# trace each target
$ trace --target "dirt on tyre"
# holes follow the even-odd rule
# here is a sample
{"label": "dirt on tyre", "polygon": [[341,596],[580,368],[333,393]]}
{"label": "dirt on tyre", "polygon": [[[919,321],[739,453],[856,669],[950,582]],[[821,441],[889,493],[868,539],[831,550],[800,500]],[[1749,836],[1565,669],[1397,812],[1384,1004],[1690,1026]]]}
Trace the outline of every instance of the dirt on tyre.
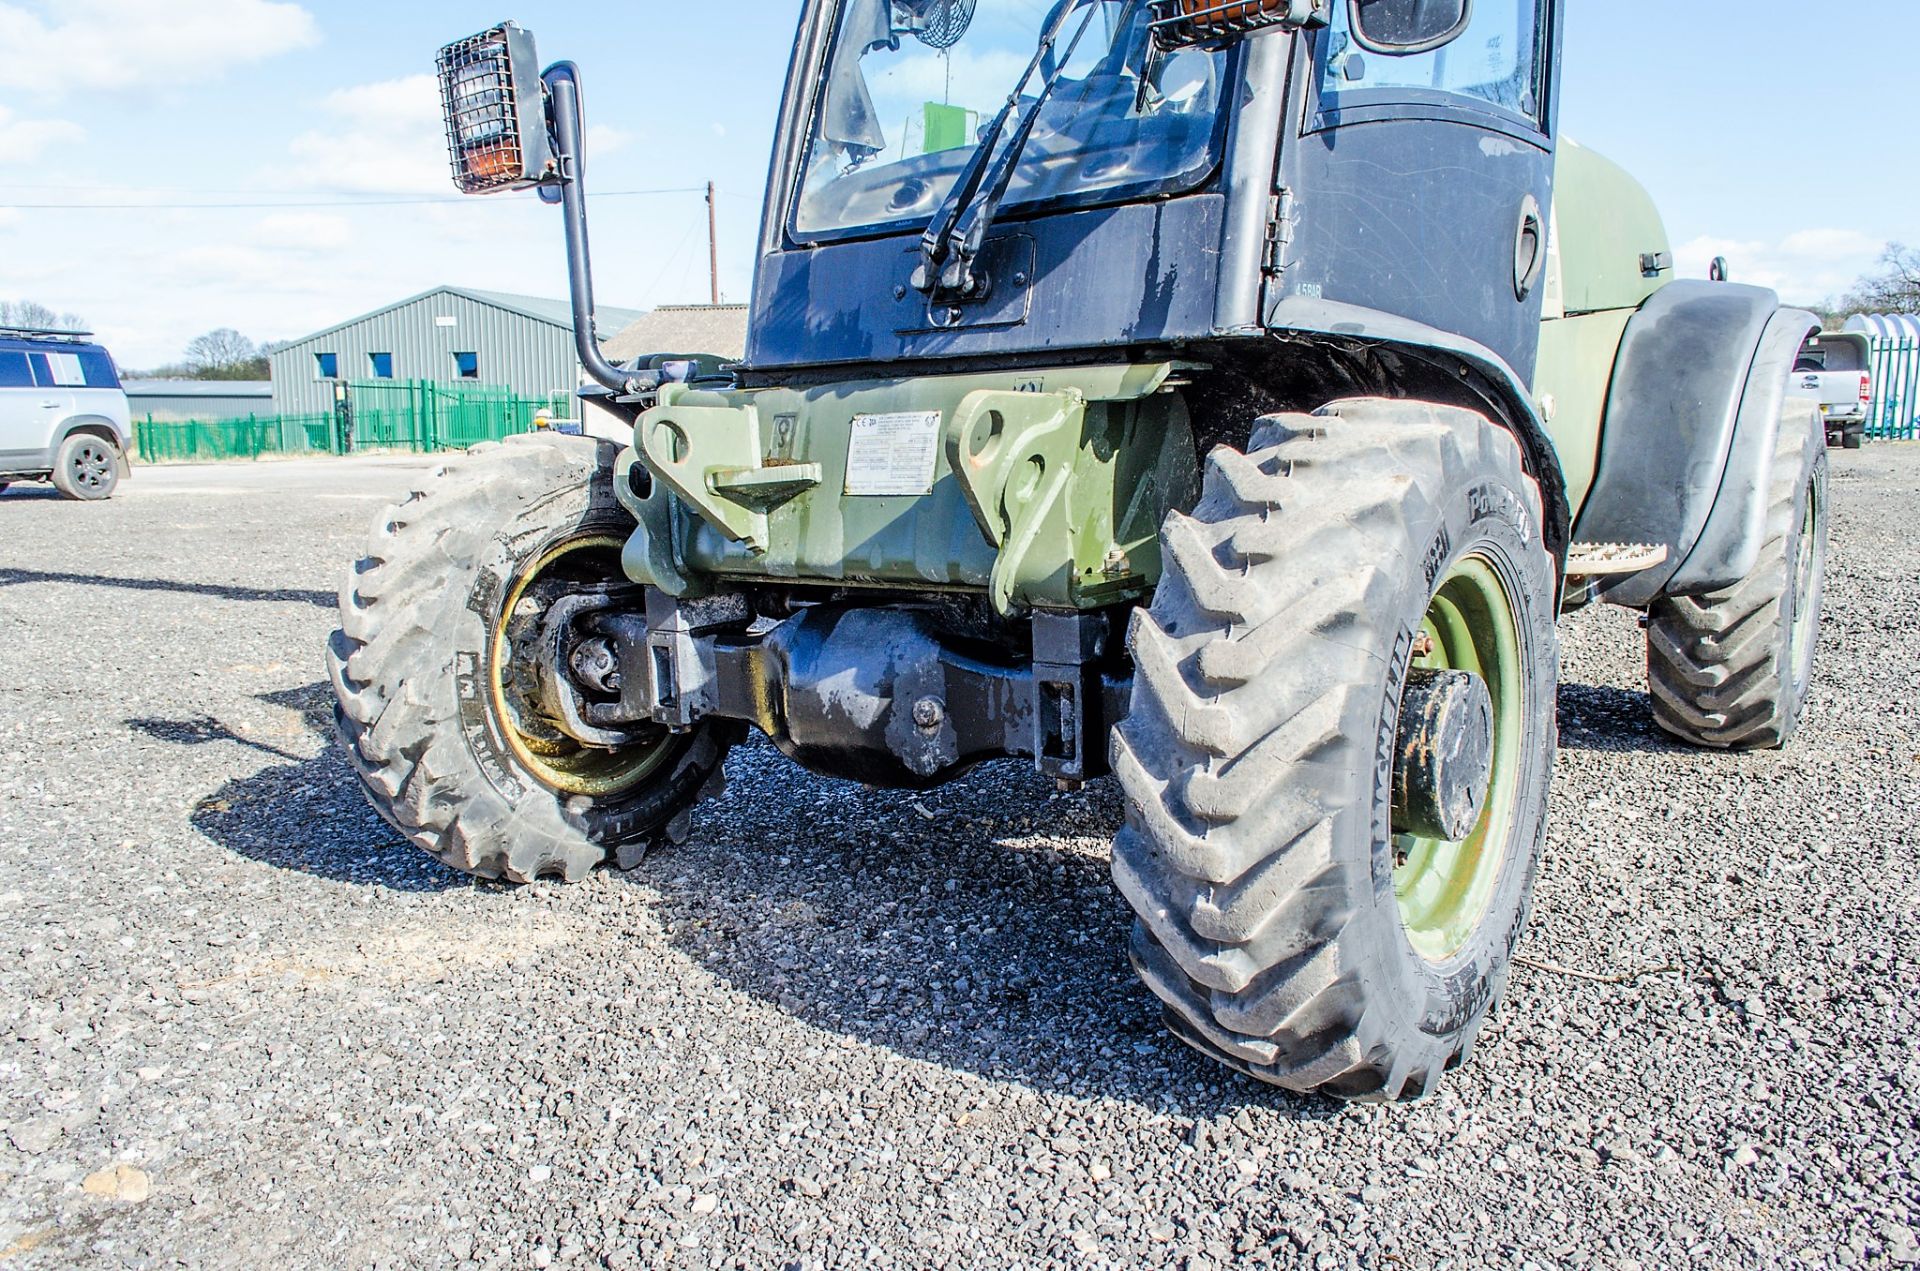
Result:
{"label": "dirt on tyre", "polygon": [[1697,596],[1660,598],[1648,607],[1647,674],[1654,721],[1666,732],[1697,745],[1726,749],[1772,748],[1784,744],[1798,727],[1809,688],[1820,619],[1828,536],[1828,459],[1822,426],[1813,404],[1790,400],[1783,405],[1767,499],[1764,541],[1749,574],[1734,586]]}
{"label": "dirt on tyre", "polygon": [[1131,711],[1114,736],[1113,762],[1127,799],[1127,821],[1114,846],[1113,876],[1136,913],[1131,958],[1177,1036],[1201,1051],[1271,1084],[1347,1098],[1418,1098],[1465,1055],[1505,985],[1536,877],[1555,742],[1557,573],[1543,542],[1540,495],[1510,434],[1469,410],[1362,399],[1258,421],[1245,454],[1219,447],[1207,459],[1203,495],[1192,515],[1173,514],[1162,531],[1164,572],[1150,609],[1136,615],[1130,638],[1136,666]]}
{"label": "dirt on tyre", "polygon": [[121,456],[118,447],[105,438],[89,433],[76,433],[64,439],[57,450],[50,480],[60,494],[69,499],[88,501],[106,499],[117,489]]}
{"label": "dirt on tyre", "polygon": [[621,579],[618,551],[634,524],[612,494],[611,466],[617,447],[589,438],[535,433],[471,451],[375,519],[366,555],[352,566],[340,596],[340,623],[327,648],[339,736],[374,808],[411,841],[453,867],[482,877],[526,881],[548,876],[577,881],[612,852],[654,842],[718,780],[721,762],[734,735],[722,725],[676,734],[649,725],[624,747],[590,747],[573,741],[544,715],[525,646],[548,605],[561,596]]}

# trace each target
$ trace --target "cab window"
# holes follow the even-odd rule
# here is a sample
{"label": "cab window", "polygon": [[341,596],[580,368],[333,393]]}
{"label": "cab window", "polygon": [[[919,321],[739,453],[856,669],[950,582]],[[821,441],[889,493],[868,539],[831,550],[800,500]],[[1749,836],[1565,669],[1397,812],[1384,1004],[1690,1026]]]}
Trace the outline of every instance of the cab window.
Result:
{"label": "cab window", "polygon": [[1405,55],[1380,54],[1361,47],[1351,35],[1349,4],[1333,4],[1333,21],[1325,34],[1327,54],[1321,74],[1321,98],[1326,107],[1406,99],[1425,99],[1434,94],[1468,98],[1540,121],[1542,112],[1540,0],[1475,0],[1469,25],[1458,38],[1431,52]]}
{"label": "cab window", "polygon": [[33,387],[33,378],[29,367],[26,353],[17,351],[0,351],[0,388]]}

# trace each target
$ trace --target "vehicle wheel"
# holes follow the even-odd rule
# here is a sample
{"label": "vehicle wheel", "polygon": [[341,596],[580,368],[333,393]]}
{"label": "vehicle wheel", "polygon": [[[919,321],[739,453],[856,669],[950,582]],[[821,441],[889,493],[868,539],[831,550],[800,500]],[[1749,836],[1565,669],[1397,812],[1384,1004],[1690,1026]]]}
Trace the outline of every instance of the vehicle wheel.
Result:
{"label": "vehicle wheel", "polygon": [[1813,408],[1789,401],[1783,412],[1773,464],[1764,544],[1749,575],[1732,587],[1698,596],[1660,598],[1648,608],[1647,670],[1654,721],[1665,731],[1701,746],[1734,749],[1778,747],[1798,726],[1810,680],[1819,624],[1827,543],[1827,486],[1829,463]]}
{"label": "vehicle wheel", "polygon": [[526,881],[551,875],[577,882],[613,848],[655,840],[718,779],[722,758],[737,734],[732,724],[677,734],[649,727],[635,743],[617,748],[585,747],[545,721],[529,661],[513,654],[554,599],[591,584],[620,580],[619,552],[634,523],[612,495],[610,468],[616,447],[593,439],[542,433],[474,449],[375,521],[367,555],[352,566],[340,596],[340,627],[331,637],[327,659],[337,698],[337,731],[375,809],[413,842],[455,868],[484,877]]}
{"label": "vehicle wheel", "polygon": [[1367,399],[1258,421],[1246,455],[1221,447],[1208,457],[1203,496],[1193,515],[1172,514],[1162,532],[1165,571],[1150,608],[1136,615],[1130,639],[1136,665],[1131,711],[1114,736],[1114,767],[1127,797],[1127,821],[1114,846],[1113,876],[1137,914],[1131,957],[1178,1037],[1203,1052],[1269,1083],[1348,1098],[1418,1098],[1463,1057],[1506,984],[1512,951],[1526,920],[1543,836],[1554,746],[1557,667],[1555,566],[1543,544],[1541,500],[1512,435],[1469,410]]}
{"label": "vehicle wheel", "polygon": [[72,500],[96,500],[109,498],[118,484],[120,455],[117,447],[107,439],[89,433],[76,433],[63,440],[57,451],[50,480],[60,494]]}
{"label": "vehicle wheel", "polygon": [[1843,431],[1841,444],[1844,449],[1857,450],[1862,448],[1864,440],[1864,428],[1854,427]]}

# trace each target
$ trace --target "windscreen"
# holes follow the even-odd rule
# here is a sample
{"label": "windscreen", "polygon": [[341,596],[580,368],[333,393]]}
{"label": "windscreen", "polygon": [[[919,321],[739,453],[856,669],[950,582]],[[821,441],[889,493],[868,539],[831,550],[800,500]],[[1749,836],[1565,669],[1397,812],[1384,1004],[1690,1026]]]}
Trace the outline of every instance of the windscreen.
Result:
{"label": "windscreen", "polygon": [[[1081,196],[1118,198],[1185,188],[1202,180],[1214,164],[1228,55],[1219,51],[1158,52],[1151,43],[1146,0],[978,0],[977,7],[962,0],[843,0],[827,71],[811,124],[801,192],[794,211],[794,230],[807,235],[929,220],[1029,64],[1060,6],[1069,9],[1056,49],[1062,76],[1038,118],[1005,198],[1008,206]],[[1028,83],[1022,105],[1030,104],[1056,63],[1048,58]],[[1084,18],[1091,23],[1069,57],[1067,49]]]}

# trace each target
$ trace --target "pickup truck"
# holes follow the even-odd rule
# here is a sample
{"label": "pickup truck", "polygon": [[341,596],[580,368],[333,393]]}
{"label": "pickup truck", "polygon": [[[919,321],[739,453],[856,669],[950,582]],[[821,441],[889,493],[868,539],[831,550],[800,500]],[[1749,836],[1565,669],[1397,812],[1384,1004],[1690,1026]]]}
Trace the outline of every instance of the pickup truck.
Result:
{"label": "pickup truck", "polygon": [[1847,449],[1859,449],[1863,443],[1872,397],[1869,336],[1856,332],[1823,332],[1809,339],[1799,354],[1789,381],[1789,394],[1816,402],[1825,428],[1828,446],[1837,444]]}

